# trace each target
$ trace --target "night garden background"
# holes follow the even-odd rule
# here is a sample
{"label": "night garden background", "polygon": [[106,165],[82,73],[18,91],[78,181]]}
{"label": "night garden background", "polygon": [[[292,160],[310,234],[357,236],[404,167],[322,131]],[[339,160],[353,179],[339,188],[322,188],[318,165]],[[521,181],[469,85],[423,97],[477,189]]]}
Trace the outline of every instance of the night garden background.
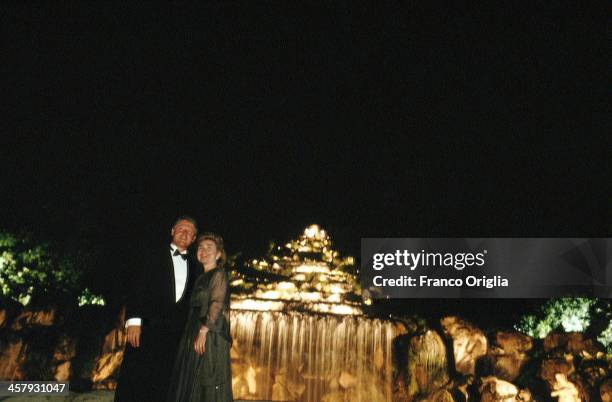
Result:
{"label": "night garden background", "polygon": [[[340,282],[352,286],[351,276],[357,273],[360,237],[610,236],[609,160],[609,103],[601,80],[605,67],[598,27],[604,13],[575,6],[495,5],[452,9],[410,2],[218,2],[192,7],[176,5],[138,7],[95,4],[59,8],[56,4],[10,4],[3,14],[1,28],[5,79],[0,168],[0,343],[2,378],[50,379],[67,374],[75,391],[112,388],[113,373],[97,382],[91,377],[101,356],[112,356],[123,344],[116,326],[138,256],[166,240],[175,217],[183,213],[195,216],[202,230],[220,232],[232,257],[235,279],[265,283],[306,282],[292,277],[301,264],[316,261],[348,275]],[[395,349],[383,353],[392,388],[381,400],[461,400],[462,390],[480,397],[491,387],[479,373],[501,377],[493,352],[512,346],[531,360],[511,382],[541,398],[550,398],[557,369],[564,372],[583,400],[603,400],[604,385],[610,383],[609,300],[402,300],[363,306],[358,294],[349,297],[363,312],[364,321],[342,321],[348,330],[363,328],[366,344],[369,325],[378,326],[382,339]],[[283,383],[286,400],[340,400],[359,375],[352,372],[316,387],[313,373],[303,391],[291,371],[270,380],[269,388]],[[456,327],[473,339],[487,339],[487,367],[455,367]],[[331,246],[348,262],[285,247],[293,240],[299,241],[313,223],[327,232]],[[454,357],[434,362],[440,374],[418,378],[411,366],[424,348]],[[338,329],[340,318],[292,306],[290,317],[312,314],[320,330]],[[261,262],[297,255],[281,273],[259,266]],[[552,331],[580,331],[580,335],[542,339]],[[504,341],[519,328],[534,338]],[[256,292],[237,283],[235,294]],[[364,355],[379,362],[375,346]],[[562,363],[564,353],[576,355],[571,363]],[[450,315],[461,322],[440,321]]]}

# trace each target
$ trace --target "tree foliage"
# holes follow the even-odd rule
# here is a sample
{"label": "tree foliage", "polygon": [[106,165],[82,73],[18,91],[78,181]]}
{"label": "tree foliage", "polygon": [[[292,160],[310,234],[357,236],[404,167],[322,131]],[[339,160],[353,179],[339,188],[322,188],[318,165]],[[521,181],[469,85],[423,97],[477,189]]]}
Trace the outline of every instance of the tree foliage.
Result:
{"label": "tree foliage", "polygon": [[586,332],[590,336],[598,339],[608,350],[612,350],[612,308],[609,300],[589,298],[560,298],[549,300],[541,306],[537,312],[524,316],[516,326],[516,329],[535,338],[544,338],[552,331],[573,332],[571,331]]}
{"label": "tree foliage", "polygon": [[33,240],[31,236],[0,232],[0,290],[2,295],[24,305],[34,304],[55,303],[74,298],[81,290],[81,283],[82,275],[75,263],[75,259],[68,255],[60,255],[47,243],[39,243]]}

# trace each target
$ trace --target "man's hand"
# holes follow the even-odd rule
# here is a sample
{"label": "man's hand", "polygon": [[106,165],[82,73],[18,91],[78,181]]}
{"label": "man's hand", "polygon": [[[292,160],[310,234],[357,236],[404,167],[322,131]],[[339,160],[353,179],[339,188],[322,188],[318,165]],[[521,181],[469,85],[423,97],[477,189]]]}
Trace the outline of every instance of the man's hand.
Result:
{"label": "man's hand", "polygon": [[207,336],[208,328],[204,326],[200,329],[200,330],[198,334],[194,343],[194,349],[196,353],[200,356],[204,354],[205,350],[206,334]]}
{"label": "man's hand", "polygon": [[140,344],[141,326],[137,325],[131,325],[127,327],[127,333],[126,337],[127,341],[132,347],[137,348],[141,345]]}

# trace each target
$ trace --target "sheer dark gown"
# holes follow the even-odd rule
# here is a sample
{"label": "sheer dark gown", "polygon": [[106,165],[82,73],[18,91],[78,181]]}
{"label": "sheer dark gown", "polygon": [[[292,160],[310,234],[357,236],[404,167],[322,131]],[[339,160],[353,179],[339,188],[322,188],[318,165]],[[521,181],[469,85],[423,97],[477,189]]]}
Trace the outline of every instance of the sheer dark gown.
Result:
{"label": "sheer dark gown", "polygon": [[[195,283],[190,301],[190,310],[184,333],[179,346],[176,362],[174,368],[168,396],[168,402],[233,402],[231,375],[230,352],[231,339],[229,329],[229,282],[227,273],[221,268],[215,268],[201,275]],[[206,338],[205,353],[201,356],[194,351],[194,343],[202,324],[209,328]]]}

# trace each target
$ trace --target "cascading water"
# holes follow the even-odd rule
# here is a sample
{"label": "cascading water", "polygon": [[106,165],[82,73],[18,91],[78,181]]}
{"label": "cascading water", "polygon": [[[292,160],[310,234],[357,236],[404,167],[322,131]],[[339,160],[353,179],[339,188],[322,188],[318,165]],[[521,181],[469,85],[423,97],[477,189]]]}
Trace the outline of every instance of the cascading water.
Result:
{"label": "cascading water", "polygon": [[234,397],[245,399],[262,399],[279,401],[330,402],[352,401],[357,402],[390,402],[392,398],[393,367],[392,362],[392,341],[402,329],[392,322],[355,316],[314,315],[295,312],[274,312],[232,311],[231,315],[233,344],[232,353]]}
{"label": "cascading water", "polygon": [[362,310],[362,301],[354,270],[352,257],[340,258],[339,253],[331,248],[331,238],[316,225],[310,225],[299,239],[288,242],[284,248],[272,245],[270,253],[264,258],[251,261],[249,268],[252,275],[238,274],[232,281],[232,308],[231,317],[233,389],[235,399],[312,402],[391,402],[393,389],[392,343],[394,338],[405,331],[402,325],[390,321],[364,317]]}

